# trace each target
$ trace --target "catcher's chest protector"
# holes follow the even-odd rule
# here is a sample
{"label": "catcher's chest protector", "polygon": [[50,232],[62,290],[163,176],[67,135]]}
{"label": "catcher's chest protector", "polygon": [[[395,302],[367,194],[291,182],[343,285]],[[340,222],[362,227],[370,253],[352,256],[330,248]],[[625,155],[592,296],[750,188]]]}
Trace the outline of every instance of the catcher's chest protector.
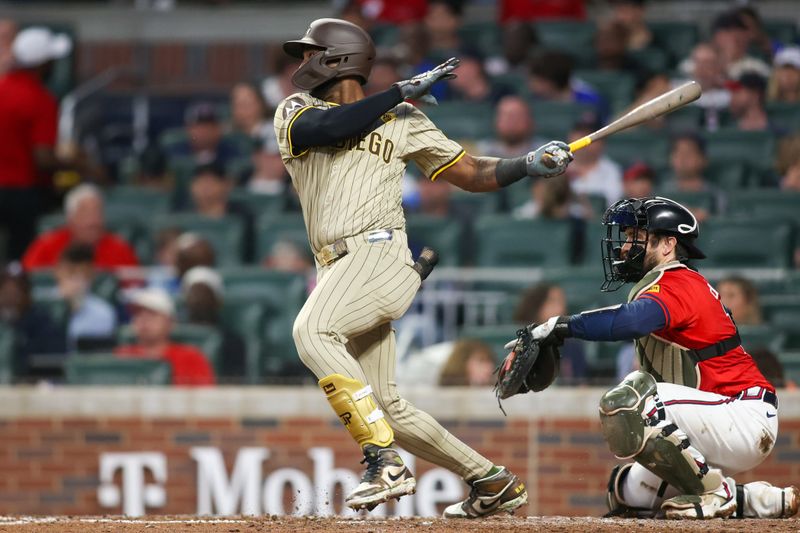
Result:
{"label": "catcher's chest protector", "polygon": [[[694,359],[683,349],[654,335],[650,334],[634,341],[641,369],[653,375],[658,382],[667,382],[694,388],[698,388],[699,380],[699,370]],[[646,274],[631,290],[628,297],[628,302],[633,300],[659,281],[664,271],[673,268],[683,268],[682,264],[676,261],[655,268]]]}

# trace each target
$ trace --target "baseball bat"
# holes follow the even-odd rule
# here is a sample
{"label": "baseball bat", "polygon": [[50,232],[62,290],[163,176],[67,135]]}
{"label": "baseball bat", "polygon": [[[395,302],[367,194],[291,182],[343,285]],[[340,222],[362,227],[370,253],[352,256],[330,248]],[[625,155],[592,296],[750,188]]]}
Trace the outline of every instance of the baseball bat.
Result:
{"label": "baseball bat", "polygon": [[[702,93],[700,85],[694,81],[689,81],[649,101],[644,103],[600,129],[569,144],[570,151],[574,152],[583,148],[594,142],[626,129],[633,127],[678,109],[698,99]],[[546,155],[542,160],[548,167],[552,168],[556,165],[551,156]]]}

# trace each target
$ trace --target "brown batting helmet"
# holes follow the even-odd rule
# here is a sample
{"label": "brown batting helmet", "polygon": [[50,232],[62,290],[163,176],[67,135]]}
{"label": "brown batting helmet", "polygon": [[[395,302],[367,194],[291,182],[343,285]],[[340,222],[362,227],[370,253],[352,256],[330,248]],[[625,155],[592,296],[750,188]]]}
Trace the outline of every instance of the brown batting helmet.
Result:
{"label": "brown batting helmet", "polygon": [[302,59],[304,49],[308,46],[317,47],[323,50],[297,69],[292,78],[293,83],[298,87],[305,90],[312,90],[331,80],[351,76],[357,77],[362,85],[366,83],[376,54],[374,44],[368,33],[357,25],[340,19],[322,18],[312,22],[302,39],[289,41],[283,44],[284,51],[290,56]]}

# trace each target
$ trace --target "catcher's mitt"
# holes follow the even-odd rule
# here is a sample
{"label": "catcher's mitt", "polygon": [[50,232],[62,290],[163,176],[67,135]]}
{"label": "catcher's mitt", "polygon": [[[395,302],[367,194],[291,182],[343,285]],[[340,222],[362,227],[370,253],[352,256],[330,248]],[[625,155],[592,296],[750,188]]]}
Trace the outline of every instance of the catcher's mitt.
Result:
{"label": "catcher's mitt", "polygon": [[498,400],[505,399],[517,394],[543,391],[554,381],[558,374],[560,358],[557,341],[549,340],[543,343],[532,339],[531,332],[535,325],[517,330],[517,343],[497,370],[498,375],[495,390]]}

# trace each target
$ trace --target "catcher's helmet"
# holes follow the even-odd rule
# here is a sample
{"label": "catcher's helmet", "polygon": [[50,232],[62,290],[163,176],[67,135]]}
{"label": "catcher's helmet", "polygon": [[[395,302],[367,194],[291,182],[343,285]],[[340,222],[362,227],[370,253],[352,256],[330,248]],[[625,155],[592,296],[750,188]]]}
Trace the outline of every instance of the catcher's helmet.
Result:
{"label": "catcher's helmet", "polygon": [[[694,243],[699,235],[698,221],[687,208],[672,200],[661,197],[645,197],[620,200],[606,210],[601,221],[606,228],[606,237],[602,239],[603,243],[602,249],[605,280],[601,290],[606,291],[617,290],[623,283],[638,281],[645,275],[644,263],[648,240],[635,237],[630,241],[624,232],[628,228],[637,228],[659,235],[664,234],[676,237],[685,253],[679,253],[678,260],[684,262],[693,259],[702,259],[706,257]],[[621,255],[621,251],[626,242],[631,246],[624,259]]]}
{"label": "catcher's helmet", "polygon": [[376,53],[374,44],[368,33],[357,25],[340,19],[322,18],[312,22],[302,39],[288,41],[283,44],[283,50],[290,56],[302,59],[304,47],[309,46],[320,48],[319,52],[297,69],[292,78],[293,84],[304,90],[312,90],[331,80],[352,76],[357,77],[362,85],[367,82]]}

